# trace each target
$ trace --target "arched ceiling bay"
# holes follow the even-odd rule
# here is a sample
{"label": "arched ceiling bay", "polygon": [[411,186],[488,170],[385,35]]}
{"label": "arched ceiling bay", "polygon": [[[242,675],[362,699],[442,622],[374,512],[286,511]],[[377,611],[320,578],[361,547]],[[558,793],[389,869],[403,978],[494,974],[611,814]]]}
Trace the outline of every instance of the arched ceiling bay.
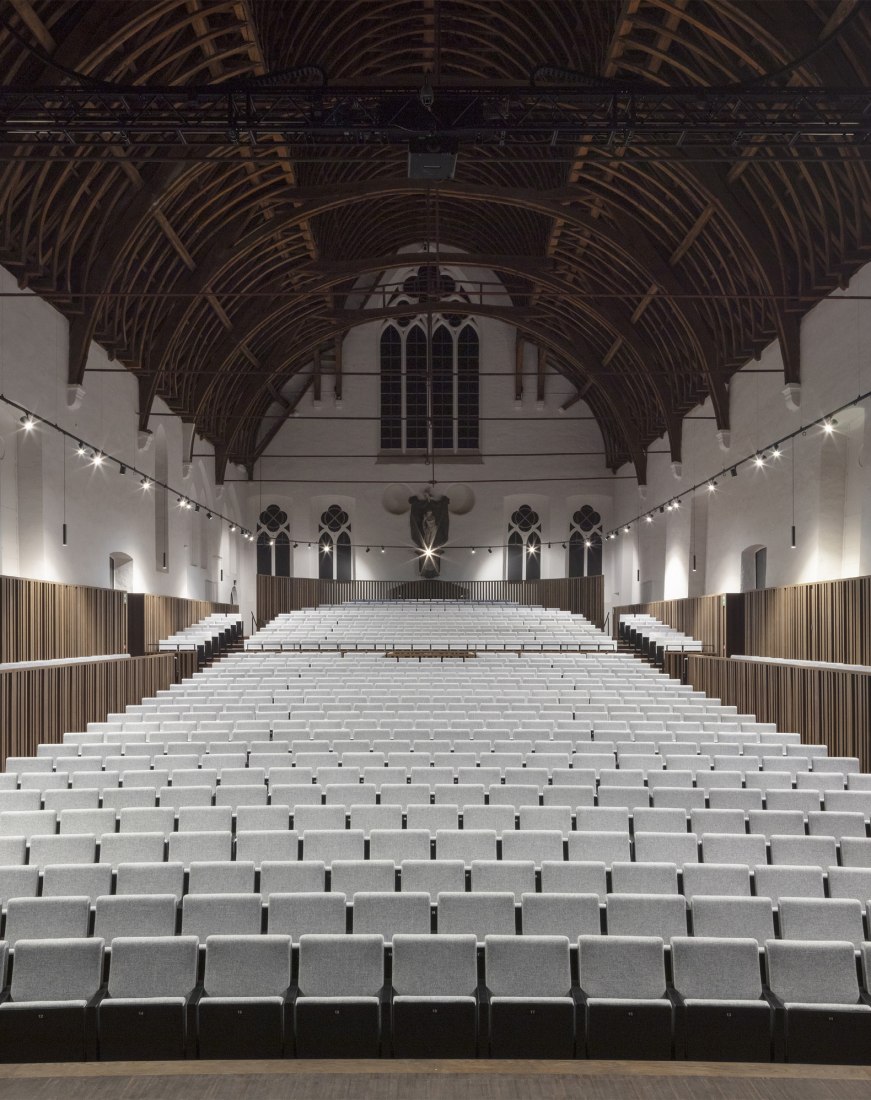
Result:
{"label": "arched ceiling bay", "polygon": [[[95,339],[138,377],[142,428],[158,395],[215,445],[220,478],[228,460],[251,466],[263,449],[264,418],[288,380],[362,318],[347,302],[360,274],[388,271],[411,242],[436,240],[463,251],[463,268],[497,271],[511,304],[489,308],[542,348],[588,403],[600,424],[610,467],[632,460],[643,481],[646,446],[668,430],[673,458],[680,459],[682,416],[710,396],[719,429],[729,428],[728,378],[773,339],[779,340],[787,382],[800,378],[799,322],[802,314],[868,259],[871,179],[860,149],[846,146],[835,156],[790,155],[753,134],[710,158],[650,157],[584,140],[550,149],[520,141],[461,145],[454,179],[435,184],[408,179],[405,147],[394,143],[307,143],[299,138],[194,146],[125,142],[108,133],[64,146],[5,140],[0,166],[0,260],[26,286],[56,304],[71,320],[69,381],[82,382],[90,342]],[[437,99],[468,87],[528,86],[542,67],[663,89],[751,86],[865,88],[871,76],[871,10],[852,0],[231,0],[0,0],[0,64],[9,88],[72,86],[83,79],[139,86],[224,85],[316,66],[334,86],[419,88],[426,72]]]}

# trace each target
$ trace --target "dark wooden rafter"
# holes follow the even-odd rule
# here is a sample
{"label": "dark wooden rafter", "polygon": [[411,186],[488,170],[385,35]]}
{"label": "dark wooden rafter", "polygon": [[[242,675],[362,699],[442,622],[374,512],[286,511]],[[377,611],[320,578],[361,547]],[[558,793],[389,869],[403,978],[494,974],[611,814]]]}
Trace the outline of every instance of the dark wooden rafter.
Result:
{"label": "dark wooden rafter", "polygon": [[[773,158],[760,138],[724,152],[723,163],[645,161],[580,143],[567,170],[549,158],[514,156],[484,145],[461,150],[456,180],[437,187],[441,240],[469,253],[443,255],[445,265],[492,270],[503,282],[520,338],[537,346],[536,399],[541,400],[542,362],[566,373],[598,418],[612,464],[631,458],[642,477],[644,447],[667,430],[673,461],[680,461],[682,415],[709,395],[719,428],[729,427],[728,377],[740,364],[777,338],[787,382],[800,381],[800,321],[810,304],[844,283],[869,255],[871,169],[850,149],[823,160]],[[70,381],[81,382],[93,338],[137,374],[142,428],[158,395],[215,443],[218,470],[231,460],[251,468],[265,435],[221,416],[228,403],[259,416],[278,406],[286,379],[335,347],[335,393],[342,394],[341,334],[347,330],[349,293],[361,294],[359,278],[432,261],[432,255],[398,252],[428,238],[429,185],[406,180],[404,150],[372,144],[312,164],[291,144],[230,145],[194,162],[105,137],[103,145],[0,160],[0,259],[23,284],[56,304],[70,319]],[[223,83],[318,63],[335,85],[394,83],[416,89],[427,70],[438,90],[469,83],[518,86],[540,65],[669,86],[736,84],[777,72],[780,84],[864,88],[871,84],[871,9],[856,0],[795,0],[791,4],[734,0],[605,0],[596,4],[534,0],[318,0],[50,0],[0,0],[13,36],[0,24],[1,80],[22,86],[58,84],[72,73],[139,84]]]}

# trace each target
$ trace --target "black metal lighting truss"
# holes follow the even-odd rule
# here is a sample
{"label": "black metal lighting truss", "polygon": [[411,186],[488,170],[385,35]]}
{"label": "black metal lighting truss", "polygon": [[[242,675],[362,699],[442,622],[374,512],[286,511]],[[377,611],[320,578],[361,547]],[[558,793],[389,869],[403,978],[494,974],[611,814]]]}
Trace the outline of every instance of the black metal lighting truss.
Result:
{"label": "black metal lighting truss", "polygon": [[871,148],[871,91],[812,87],[760,88],[628,88],[624,90],[569,87],[436,87],[432,105],[423,105],[418,89],[395,87],[158,87],[70,86],[50,88],[0,88],[0,142],[7,147],[119,143],[145,147],[186,146],[208,149],[278,140],[293,146],[396,145],[415,137],[450,136],[467,145],[561,147],[586,143],[603,151],[622,149],[644,156],[671,153],[690,159],[728,150],[735,154],[764,139],[766,151],[793,156],[834,157]]}

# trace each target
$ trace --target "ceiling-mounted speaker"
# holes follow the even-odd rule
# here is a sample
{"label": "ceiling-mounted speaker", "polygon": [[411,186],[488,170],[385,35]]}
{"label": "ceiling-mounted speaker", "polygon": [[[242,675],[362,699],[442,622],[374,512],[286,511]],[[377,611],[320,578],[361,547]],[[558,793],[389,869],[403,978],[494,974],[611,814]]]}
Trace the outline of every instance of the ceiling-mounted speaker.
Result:
{"label": "ceiling-mounted speaker", "polygon": [[408,149],[408,178],[414,180],[448,180],[454,177],[456,166],[459,142],[454,139],[439,137],[422,137],[410,139]]}

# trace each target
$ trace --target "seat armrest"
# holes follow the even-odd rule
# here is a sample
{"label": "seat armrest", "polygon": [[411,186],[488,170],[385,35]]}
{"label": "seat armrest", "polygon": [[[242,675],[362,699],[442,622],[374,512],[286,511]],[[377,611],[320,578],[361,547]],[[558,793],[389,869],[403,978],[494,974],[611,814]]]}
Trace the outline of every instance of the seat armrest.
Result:
{"label": "seat armrest", "polygon": [[104,982],[85,1006],[84,1021],[85,1056],[88,1061],[96,1061],[98,1057],[98,1006],[108,994],[108,985]]}
{"label": "seat armrest", "polygon": [[197,1058],[197,1007],[204,994],[204,986],[202,982],[198,982],[188,996],[183,1010],[185,1018],[185,1058]]}

